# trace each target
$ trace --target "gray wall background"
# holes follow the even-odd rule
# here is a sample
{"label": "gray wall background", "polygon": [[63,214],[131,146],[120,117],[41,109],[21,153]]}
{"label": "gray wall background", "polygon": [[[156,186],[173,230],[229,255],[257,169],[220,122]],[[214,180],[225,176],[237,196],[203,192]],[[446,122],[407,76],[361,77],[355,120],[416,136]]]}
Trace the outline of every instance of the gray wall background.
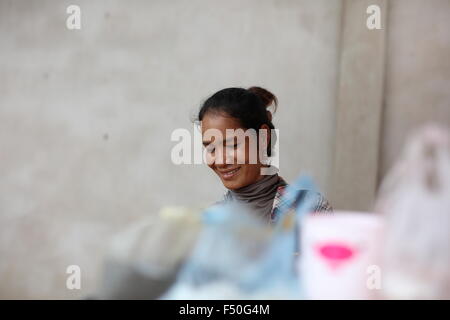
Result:
{"label": "gray wall background", "polygon": [[[177,128],[193,129],[190,120],[204,98],[223,87],[260,85],[279,96],[280,108],[273,121],[280,130],[280,174],[290,181],[302,172],[310,173],[338,209],[370,210],[378,181],[366,177],[381,177],[394,161],[409,131],[424,121],[437,119],[446,125],[450,125],[449,62],[450,1],[443,0],[342,1],[338,0],[204,1],[0,1],[0,298],[75,298],[87,295],[97,286],[101,261],[110,237],[133,221],[152,216],[164,205],[206,205],[218,199],[224,191],[219,181],[205,166],[174,166],[170,160],[170,133]],[[363,53],[351,51],[362,46],[378,48],[373,58],[378,59],[372,73],[362,73],[346,66],[345,59],[352,57],[371,60]],[[383,30],[367,35],[365,7],[378,2],[383,8]],[[73,263],[82,268],[82,290],[67,291],[65,269]],[[78,4],[82,11],[82,30],[66,30],[66,6]],[[375,92],[368,98],[362,84],[375,73]],[[372,128],[366,136],[362,133],[366,127],[365,118]],[[358,101],[368,102],[360,110]],[[347,100],[345,92],[354,92]]]}

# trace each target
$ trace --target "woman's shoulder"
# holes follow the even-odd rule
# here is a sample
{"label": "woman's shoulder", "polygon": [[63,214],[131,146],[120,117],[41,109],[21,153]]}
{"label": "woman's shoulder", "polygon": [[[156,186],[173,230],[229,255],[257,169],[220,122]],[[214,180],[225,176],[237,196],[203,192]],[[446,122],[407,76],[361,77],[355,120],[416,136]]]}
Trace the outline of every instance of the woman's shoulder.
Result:
{"label": "woman's shoulder", "polygon": [[[330,213],[334,210],[329,202],[321,193],[310,190],[303,189],[305,190],[299,190],[295,201],[291,209],[298,206],[302,202],[307,201],[312,203],[311,212],[326,212]],[[276,193],[273,204],[272,213],[272,220],[274,220],[279,212],[280,208],[286,205],[283,201],[287,201],[282,197],[288,185],[284,184],[279,186]]]}

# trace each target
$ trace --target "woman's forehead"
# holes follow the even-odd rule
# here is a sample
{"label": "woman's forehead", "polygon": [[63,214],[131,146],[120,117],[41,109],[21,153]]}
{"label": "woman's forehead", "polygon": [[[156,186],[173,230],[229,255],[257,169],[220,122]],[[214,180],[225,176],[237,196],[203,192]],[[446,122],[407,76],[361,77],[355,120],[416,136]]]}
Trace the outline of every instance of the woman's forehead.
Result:
{"label": "woman's forehead", "polygon": [[221,131],[225,134],[226,129],[236,129],[243,128],[239,120],[230,116],[225,115],[220,113],[212,113],[206,115],[200,123],[202,134],[209,129],[216,129]]}

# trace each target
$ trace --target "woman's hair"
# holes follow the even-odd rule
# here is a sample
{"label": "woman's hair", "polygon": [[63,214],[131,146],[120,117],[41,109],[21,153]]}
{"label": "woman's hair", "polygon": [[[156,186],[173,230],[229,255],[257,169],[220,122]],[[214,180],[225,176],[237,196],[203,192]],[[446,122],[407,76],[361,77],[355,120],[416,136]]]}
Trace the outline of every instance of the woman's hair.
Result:
{"label": "woman's hair", "polygon": [[[198,116],[198,120],[201,121],[207,113],[212,113],[225,114],[239,121],[244,129],[255,129],[257,133],[262,125],[266,124],[271,129],[275,129],[272,120],[272,113],[266,109],[273,104],[276,111],[278,102],[276,96],[264,88],[258,87],[252,87],[248,89],[238,88],[228,88],[218,91],[206,100],[201,107]],[[267,153],[271,157],[272,146],[272,142],[270,138]]]}

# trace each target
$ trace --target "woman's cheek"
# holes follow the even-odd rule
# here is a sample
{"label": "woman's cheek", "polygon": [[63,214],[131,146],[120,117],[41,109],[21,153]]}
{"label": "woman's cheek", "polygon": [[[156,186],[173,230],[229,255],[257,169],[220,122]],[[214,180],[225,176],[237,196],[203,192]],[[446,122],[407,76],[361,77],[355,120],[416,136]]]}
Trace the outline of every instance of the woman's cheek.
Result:
{"label": "woman's cheek", "polygon": [[215,161],[214,157],[211,153],[207,152],[205,154],[205,160],[207,165],[211,168],[213,168],[214,163]]}
{"label": "woman's cheek", "polygon": [[239,149],[239,146],[236,150],[235,157],[235,163],[238,164],[246,164],[247,162],[247,153],[245,149],[245,148],[240,147]]}

